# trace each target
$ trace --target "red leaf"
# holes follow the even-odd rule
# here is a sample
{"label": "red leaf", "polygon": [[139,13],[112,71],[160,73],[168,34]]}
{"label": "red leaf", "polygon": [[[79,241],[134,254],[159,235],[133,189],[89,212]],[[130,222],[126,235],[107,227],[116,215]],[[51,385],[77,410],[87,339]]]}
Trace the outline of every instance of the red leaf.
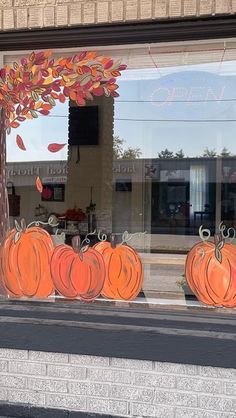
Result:
{"label": "red leaf", "polygon": [[104,91],[102,87],[100,85],[100,87],[93,89],[93,94],[96,96],[102,96],[104,93]]}
{"label": "red leaf", "polygon": [[48,77],[49,76],[49,72],[47,70],[43,69],[41,69],[41,73],[43,77]]}
{"label": "red leaf", "polygon": [[118,70],[121,71],[125,70],[127,67],[127,65],[123,64],[119,66]]}
{"label": "red leaf", "polygon": [[41,109],[43,110],[39,110],[39,113],[46,116],[46,114],[47,116],[50,112],[47,110]]}
{"label": "red leaf", "polygon": [[27,64],[27,59],[26,58],[22,58],[21,61],[21,63],[23,66]]}
{"label": "red leaf", "polygon": [[23,141],[22,137],[19,135],[16,136],[16,141],[17,145],[21,150],[26,151],[26,148]]}
{"label": "red leaf", "polygon": [[48,150],[53,153],[57,152],[64,148],[64,146],[67,144],[64,144],[52,143],[48,145]]}
{"label": "red leaf", "polygon": [[82,52],[79,56],[79,60],[83,60],[86,56],[87,52],[86,51]]}
{"label": "red leaf", "polygon": [[43,185],[41,180],[39,176],[36,178],[36,187],[39,193],[42,193],[43,189]]}
{"label": "red leaf", "polygon": [[104,65],[104,69],[106,70],[112,67],[113,65],[113,60],[111,59]]}

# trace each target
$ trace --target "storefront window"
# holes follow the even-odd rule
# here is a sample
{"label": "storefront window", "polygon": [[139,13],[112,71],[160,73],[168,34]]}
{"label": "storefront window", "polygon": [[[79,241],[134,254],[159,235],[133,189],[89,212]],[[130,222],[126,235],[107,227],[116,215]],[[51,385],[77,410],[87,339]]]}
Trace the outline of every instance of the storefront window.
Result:
{"label": "storefront window", "polygon": [[[97,96],[84,107],[79,107],[71,100],[58,104],[48,116],[43,116],[33,121],[24,122],[17,130],[12,130],[7,139],[7,175],[11,225],[24,219],[27,225],[36,220],[52,236],[54,245],[77,243],[75,237],[80,236],[80,242],[91,247],[106,240],[116,245],[128,244],[134,252],[115,261],[113,256],[113,270],[131,268],[124,258],[134,257],[128,283],[120,290],[116,280],[116,290],[109,288],[95,299],[102,303],[115,299],[130,300],[135,295],[134,302],[154,307],[159,304],[204,306],[195,297],[185,283],[185,264],[188,251],[200,241],[199,230],[201,226],[209,231],[209,240],[213,242],[215,234],[219,233],[219,225],[223,222],[228,232],[228,239],[233,237],[232,228],[236,228],[236,144],[235,140],[236,110],[236,50],[234,42],[219,42],[213,43],[132,46],[109,49],[96,49],[102,54],[107,54],[115,60],[119,59],[128,66],[117,79],[119,97]],[[64,284],[50,296],[55,299],[65,297],[75,298],[73,282],[67,289],[64,296],[61,288],[66,288],[64,275],[70,275],[70,268],[67,263],[58,274]],[[48,218],[53,215],[58,221],[58,225],[46,225]],[[26,150],[16,145],[16,134],[22,138]],[[38,176],[42,182],[42,194],[37,189],[34,182]],[[143,282],[140,277],[141,266],[135,259],[136,254],[140,258],[144,273]],[[17,58],[10,55],[5,55],[5,62],[11,64]],[[104,274],[98,269],[90,280],[95,280],[94,275]]]}

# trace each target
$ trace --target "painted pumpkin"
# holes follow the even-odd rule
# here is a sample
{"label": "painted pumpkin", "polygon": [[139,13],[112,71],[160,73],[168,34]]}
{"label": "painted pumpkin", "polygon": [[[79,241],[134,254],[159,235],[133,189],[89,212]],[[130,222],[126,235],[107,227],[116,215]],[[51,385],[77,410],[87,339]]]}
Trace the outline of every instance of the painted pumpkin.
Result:
{"label": "painted pumpkin", "polygon": [[102,242],[95,244],[94,248],[101,253],[104,259],[106,270],[105,283],[102,291],[102,295],[107,298],[113,299],[132,300],[136,298],[142,288],[143,280],[143,272],[141,260],[139,256],[134,249],[127,245],[120,244],[116,245],[114,236],[112,236],[111,243],[107,242]]}
{"label": "painted pumpkin", "polygon": [[189,252],[186,260],[185,275],[188,283],[190,287],[200,301],[208,305],[231,307],[231,308],[236,306],[236,247],[228,243],[221,239],[217,239],[215,243],[211,242],[201,242],[195,245]]}
{"label": "painted pumpkin", "polygon": [[23,220],[20,227],[16,222],[16,228],[10,231],[6,238],[1,251],[2,259],[3,283],[10,297],[33,297],[42,298],[47,297],[54,292],[54,288],[51,276],[50,267],[50,260],[53,252],[54,246],[53,242],[50,236],[45,230],[40,227],[34,227],[26,228]]}
{"label": "painted pumpkin", "polygon": [[103,258],[99,252],[94,249],[87,246],[80,250],[80,237],[73,237],[72,242],[72,247],[62,244],[56,247],[53,254],[51,262],[51,269],[53,281],[56,289],[61,295],[67,298],[80,298],[86,301],[91,301],[100,295],[104,284],[105,274],[105,267]]}

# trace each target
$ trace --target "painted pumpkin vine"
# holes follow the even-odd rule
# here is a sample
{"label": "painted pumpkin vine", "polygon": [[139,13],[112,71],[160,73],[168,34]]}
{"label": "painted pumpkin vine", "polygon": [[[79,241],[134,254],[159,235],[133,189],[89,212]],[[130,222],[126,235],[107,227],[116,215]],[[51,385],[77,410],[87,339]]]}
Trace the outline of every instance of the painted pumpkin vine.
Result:
{"label": "painted pumpkin vine", "polygon": [[209,230],[200,227],[199,234],[202,241],[195,245],[189,252],[186,260],[185,273],[186,279],[191,289],[195,294],[199,300],[205,304],[215,306],[231,307],[236,307],[236,247],[226,240],[230,238],[230,231],[232,234],[231,241],[235,236],[235,232],[232,227],[226,233],[226,227],[222,224],[219,225],[219,234],[215,234],[215,242],[209,242],[210,234]]}
{"label": "painted pumpkin vine", "polygon": [[[68,98],[76,102],[80,106],[84,106],[87,100],[92,100],[94,95],[118,97],[116,79],[126,67],[119,62],[115,62],[109,57],[99,55],[95,52],[90,51],[66,57],[54,58],[51,51],[33,52],[27,57],[22,58],[20,63],[14,62],[12,66],[7,65],[0,70],[0,194],[1,198],[0,207],[0,214],[1,274],[4,287],[10,296],[31,296],[45,297],[52,293],[54,289],[50,269],[50,258],[53,252],[53,246],[50,236],[38,226],[27,228],[23,223],[9,232],[9,222],[8,201],[6,183],[6,134],[9,134],[12,128],[18,128],[22,122],[28,119],[34,119],[41,115],[48,115],[58,101],[64,103]],[[75,285],[72,277],[71,285],[66,287],[68,292],[73,289],[73,294],[79,294],[86,299],[94,298],[101,291],[102,281],[96,282],[95,266],[91,279],[91,289],[86,288],[81,282],[79,287]],[[65,144],[51,144],[50,152],[57,152]],[[16,141],[19,148],[25,151],[25,146],[21,137],[17,135]],[[84,255],[85,260],[92,258],[91,252],[96,250],[88,250],[88,254]],[[36,185],[40,192],[42,188],[41,181],[37,178]],[[101,261],[98,268],[103,269],[103,265]],[[30,255],[30,263],[26,263]],[[79,264],[78,258],[75,264]]]}

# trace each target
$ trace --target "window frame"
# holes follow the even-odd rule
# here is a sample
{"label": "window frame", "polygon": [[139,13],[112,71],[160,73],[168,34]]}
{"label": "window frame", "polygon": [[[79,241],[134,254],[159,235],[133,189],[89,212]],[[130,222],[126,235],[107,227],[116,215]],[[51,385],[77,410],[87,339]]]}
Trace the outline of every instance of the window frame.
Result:
{"label": "window frame", "polygon": [[[236,360],[234,349],[236,318],[223,310],[207,310],[207,312],[188,307],[182,312],[178,309],[170,309],[159,306],[158,309],[145,311],[116,302],[108,306],[87,305],[62,302],[53,305],[48,302],[8,301],[1,299],[0,304],[0,315],[1,347],[7,348],[49,351],[128,358],[236,368]],[[34,49],[98,46],[125,44],[184,41],[228,38],[236,36],[236,20],[234,16],[220,17],[181,19],[153,22],[98,25],[48,29],[26,30],[16,32],[2,32],[0,39],[0,51],[18,51]],[[74,322],[74,326],[66,326],[66,321]],[[211,350],[215,341],[218,350]]]}

